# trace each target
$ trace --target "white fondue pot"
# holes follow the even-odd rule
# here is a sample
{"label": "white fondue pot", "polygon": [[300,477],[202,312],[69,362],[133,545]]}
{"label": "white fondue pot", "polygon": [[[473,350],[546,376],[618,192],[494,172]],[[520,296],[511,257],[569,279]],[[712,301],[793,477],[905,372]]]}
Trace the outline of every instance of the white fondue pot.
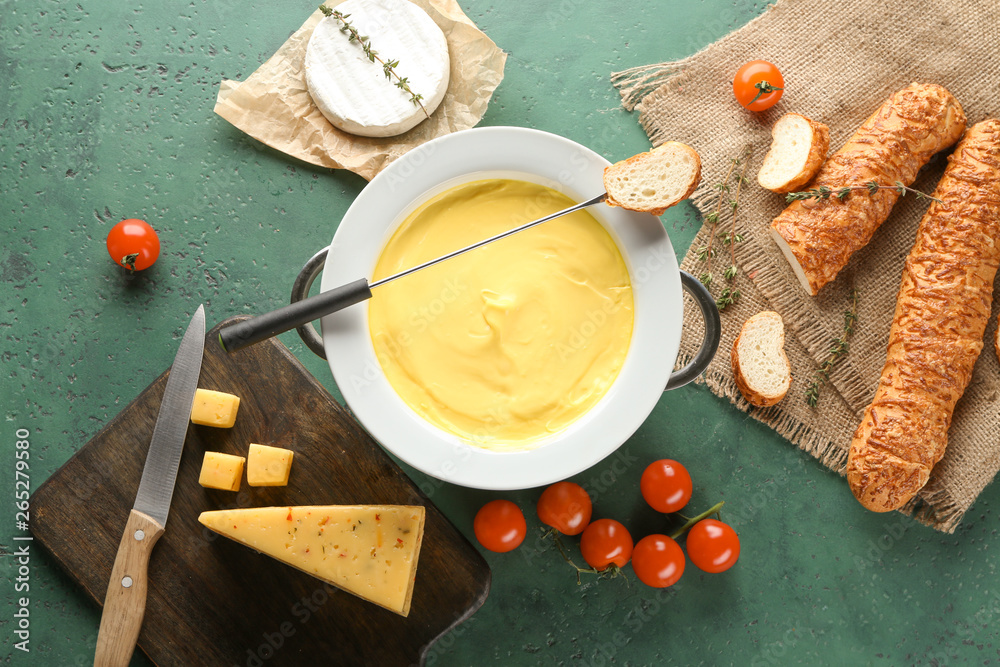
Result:
{"label": "white fondue pot", "polygon": [[[599,204],[588,209],[617,243],[630,274],[634,303],[634,330],[624,366],[605,396],[575,423],[521,451],[489,451],[432,425],[407,406],[384,377],[370,337],[367,306],[359,304],[323,317],[321,339],[310,324],[298,328],[307,346],[328,361],[338,387],[361,425],[387,450],[415,468],[438,479],[469,487],[500,490],[530,488],[562,480],[591,466],[613,452],[633,434],[652,411],[662,391],[685,385],[704,371],[719,345],[719,315],[712,296],[698,280],[679,270],[671,241],[658,217]],[[491,178],[514,178],[546,185],[580,202],[603,193],[603,170],[611,163],[588,148],[554,134],[518,127],[485,127],[454,133],[423,144],[389,165],[366,186],[345,214],[329,246],[311,259],[296,280],[291,301],[303,299],[320,270],[322,292],[372,274],[382,249],[406,215],[429,197],[463,182]],[[704,314],[706,336],[697,355],[687,366],[673,373],[684,320],[682,289],[692,294]]]}

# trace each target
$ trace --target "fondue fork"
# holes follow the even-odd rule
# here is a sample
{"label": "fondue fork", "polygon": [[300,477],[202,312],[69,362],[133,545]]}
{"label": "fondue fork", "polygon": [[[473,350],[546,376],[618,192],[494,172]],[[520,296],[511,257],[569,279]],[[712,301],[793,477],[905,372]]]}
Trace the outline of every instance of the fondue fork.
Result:
{"label": "fondue fork", "polygon": [[231,325],[220,330],[219,336],[220,344],[228,353],[274,336],[312,321],[318,318],[366,300],[372,297],[371,289],[533,227],[604,201],[608,196],[606,192],[588,200],[498,234],[371,283],[362,278],[272,311]]}

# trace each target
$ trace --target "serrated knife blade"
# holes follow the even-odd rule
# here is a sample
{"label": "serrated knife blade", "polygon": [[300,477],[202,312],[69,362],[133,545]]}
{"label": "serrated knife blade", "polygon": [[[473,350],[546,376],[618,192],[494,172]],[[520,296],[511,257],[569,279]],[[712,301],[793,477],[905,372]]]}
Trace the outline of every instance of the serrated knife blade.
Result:
{"label": "serrated knife blade", "polygon": [[95,655],[95,667],[126,667],[131,659],[145,612],[148,561],[153,547],[164,531],[202,364],[205,338],[205,308],[200,304],[183,337],[168,376],[133,508],[129,516],[115,559],[105,599]]}
{"label": "serrated knife blade", "polygon": [[189,423],[203,358],[205,334],[205,321],[204,306],[199,306],[182,340],[177,354],[171,367],[133,508],[151,517],[162,526],[166,524],[185,436]]}

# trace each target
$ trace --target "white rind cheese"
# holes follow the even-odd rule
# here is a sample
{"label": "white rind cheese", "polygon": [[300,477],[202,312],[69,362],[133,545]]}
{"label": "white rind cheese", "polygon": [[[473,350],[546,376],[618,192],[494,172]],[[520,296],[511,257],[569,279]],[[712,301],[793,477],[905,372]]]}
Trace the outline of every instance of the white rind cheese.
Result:
{"label": "white rind cheese", "polygon": [[[388,137],[406,132],[426,118],[424,110],[410,100],[410,95],[395,85],[396,78],[387,79],[380,63],[368,61],[360,44],[341,31],[342,24],[333,17],[324,17],[316,27],[307,46],[305,62],[306,83],[313,101],[327,119],[338,129],[352,134],[371,137]],[[450,62],[447,42],[442,31],[422,9],[407,0],[348,0],[335,6],[361,35],[369,37],[371,46],[383,60],[400,62],[393,70],[401,77],[407,78],[410,90],[423,96],[421,103],[428,114],[433,112],[443,99],[449,83]]]}

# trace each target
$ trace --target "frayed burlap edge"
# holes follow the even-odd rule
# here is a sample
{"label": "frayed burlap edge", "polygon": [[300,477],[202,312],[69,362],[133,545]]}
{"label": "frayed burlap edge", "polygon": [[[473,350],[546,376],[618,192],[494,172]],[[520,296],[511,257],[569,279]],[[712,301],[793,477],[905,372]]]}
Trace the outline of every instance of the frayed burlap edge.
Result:
{"label": "frayed burlap edge", "polygon": [[[683,82],[683,74],[685,66],[705,51],[735,38],[741,31],[737,30],[683,59],[633,67],[611,74],[611,83],[621,94],[623,107],[629,111],[633,111],[643,99],[666,83],[679,84]],[[774,9],[775,5],[771,5],[761,14],[747,23],[744,27],[750,26],[762,20]],[[652,129],[640,118],[640,122],[655,145],[662,142],[662,137],[659,142],[651,135]]]}

